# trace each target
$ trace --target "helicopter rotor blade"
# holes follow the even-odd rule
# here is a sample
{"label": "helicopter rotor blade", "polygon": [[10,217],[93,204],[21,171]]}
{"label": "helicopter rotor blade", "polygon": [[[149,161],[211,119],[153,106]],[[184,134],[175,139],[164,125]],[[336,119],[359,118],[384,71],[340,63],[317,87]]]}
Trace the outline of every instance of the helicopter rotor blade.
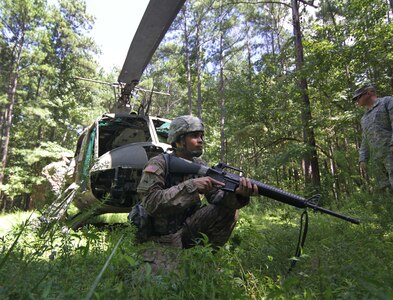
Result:
{"label": "helicopter rotor blade", "polygon": [[129,95],[138,83],[143,72],[164,36],[186,0],[150,0],[148,5],[132,41],[122,69],[118,78],[118,81],[126,84],[124,93]]}
{"label": "helicopter rotor blade", "polygon": [[[108,85],[115,88],[120,87],[118,86],[122,87],[122,85],[118,83],[113,83],[100,80],[93,79],[76,76],[74,76],[74,79],[80,80],[97,83],[101,84]],[[154,90],[148,90],[142,87],[134,87],[135,91],[149,92],[150,93],[163,95],[170,96],[172,95],[166,92],[162,92]]]}

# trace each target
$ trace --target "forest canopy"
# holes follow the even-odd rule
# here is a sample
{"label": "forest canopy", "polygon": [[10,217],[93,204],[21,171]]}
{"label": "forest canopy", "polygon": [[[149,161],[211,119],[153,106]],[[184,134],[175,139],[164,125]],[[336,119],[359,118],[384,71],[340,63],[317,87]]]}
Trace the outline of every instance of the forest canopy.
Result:
{"label": "forest canopy", "polygon": [[[169,95],[154,94],[150,114],[171,118],[181,114],[191,113],[202,118],[207,127],[206,138],[208,142],[205,158],[210,161],[224,161],[240,167],[252,176],[279,187],[307,194],[317,191],[323,193],[326,202],[339,205],[346,195],[373,190],[373,183],[359,170],[357,156],[361,135],[359,121],[362,112],[350,100],[353,91],[360,83],[373,82],[381,96],[393,94],[393,44],[392,5],[388,0],[314,1],[187,1],[145,71],[140,85],[169,93]],[[47,165],[74,151],[78,134],[98,116],[109,110],[115,100],[111,88],[75,79],[79,77],[114,82],[118,75],[118,69],[108,74],[94,58],[100,50],[87,33],[94,27],[94,16],[87,14],[85,0],[62,0],[55,4],[42,0],[2,0],[0,4],[1,31],[0,42],[0,109],[2,167],[0,177],[2,211],[17,208],[25,209],[43,201],[44,196],[38,192],[45,180],[41,170]],[[140,102],[144,96],[140,95],[134,100]]]}
{"label": "forest canopy", "polygon": [[[192,249],[175,249],[152,243],[136,243],[136,227],[128,219],[128,212],[90,217],[96,210],[79,213],[72,205],[61,211],[69,198],[76,196],[78,187],[55,196],[65,186],[62,180],[53,192],[46,177],[49,165],[54,171],[69,166],[82,143],[93,153],[96,129],[101,125],[109,138],[113,136],[111,129],[120,125],[127,129],[136,129],[124,120],[113,118],[113,125],[99,117],[111,110],[117,99],[111,86],[117,79],[121,67],[105,71],[95,56],[101,51],[89,33],[94,26],[94,16],[87,13],[85,0],[0,0],[0,112],[1,144],[0,197],[0,299],[387,299],[393,299],[393,210],[391,194],[378,191],[375,179],[359,167],[359,151],[362,136],[360,119],[365,111],[352,101],[353,92],[363,83],[373,83],[379,96],[393,96],[393,0],[187,0],[148,65],[138,86],[148,92],[140,91],[132,97],[133,113],[151,98],[149,114],[169,119],[185,114],[201,117],[205,126],[205,150],[202,158],[212,164],[223,162],[241,169],[248,177],[303,197],[312,205],[320,197],[319,206],[359,219],[358,225],[312,210],[303,211],[262,196],[251,197],[250,204],[239,211],[239,218],[228,242],[222,247],[213,247],[205,234]],[[62,215],[53,222],[45,215],[47,211]],[[89,171],[92,154],[83,166],[85,179]],[[164,267],[156,273],[152,266],[156,258]],[[112,174],[107,181],[116,192],[118,187]],[[145,260],[146,251],[151,251],[153,259]]]}

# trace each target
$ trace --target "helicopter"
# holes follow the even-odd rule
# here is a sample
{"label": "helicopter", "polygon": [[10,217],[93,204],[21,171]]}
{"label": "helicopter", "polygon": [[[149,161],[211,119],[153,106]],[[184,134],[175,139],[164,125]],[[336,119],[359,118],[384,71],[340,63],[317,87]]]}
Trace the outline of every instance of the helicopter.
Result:
{"label": "helicopter", "polygon": [[110,84],[117,87],[119,91],[116,103],[110,113],[105,113],[96,119],[94,123],[83,131],[78,139],[74,156],[69,167],[71,175],[65,177],[63,190],[57,198],[41,215],[40,222],[50,224],[66,217],[68,208],[72,202],[79,209],[80,213],[87,212],[85,219],[94,216],[107,213],[128,213],[139,200],[136,190],[140,180],[144,166],[150,158],[170,149],[170,145],[165,142],[171,121],[165,118],[149,116],[148,111],[151,103],[145,103],[140,106],[137,112],[133,112],[133,106],[130,100],[140,88],[137,86],[142,75],[157,48],[186,0],[150,0],[129,48],[127,55],[116,84]]}

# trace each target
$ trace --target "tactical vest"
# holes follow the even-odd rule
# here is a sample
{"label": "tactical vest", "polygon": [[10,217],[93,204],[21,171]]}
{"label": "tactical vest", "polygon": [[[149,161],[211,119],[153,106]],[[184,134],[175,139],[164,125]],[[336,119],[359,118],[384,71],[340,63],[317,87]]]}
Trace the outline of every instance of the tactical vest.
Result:
{"label": "tactical vest", "polygon": [[[181,183],[189,179],[200,177],[197,175],[172,174],[168,173],[171,154],[167,153],[162,153],[165,161],[165,176],[164,174],[165,182],[165,187],[166,189]],[[192,206],[185,210],[183,216],[173,216],[173,218],[168,218],[167,234],[174,233],[180,229],[184,225],[184,221],[193,214],[196,210],[200,208],[201,202]]]}

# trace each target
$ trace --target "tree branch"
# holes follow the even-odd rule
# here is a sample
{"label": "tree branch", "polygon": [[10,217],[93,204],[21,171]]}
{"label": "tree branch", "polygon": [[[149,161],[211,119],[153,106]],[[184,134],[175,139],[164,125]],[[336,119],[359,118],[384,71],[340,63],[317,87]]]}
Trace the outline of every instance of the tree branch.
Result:
{"label": "tree branch", "polygon": [[298,1],[303,3],[304,4],[311,6],[315,8],[319,8],[315,5],[314,4],[314,0],[309,1],[311,2],[303,0],[298,0]]}
{"label": "tree branch", "polygon": [[[271,147],[271,146],[275,146],[286,141],[294,141],[300,143],[304,143],[304,141],[296,138],[284,137],[280,138],[279,138],[273,141],[268,144],[262,146],[261,149],[265,149]],[[327,157],[331,159],[333,159],[334,158],[321,147],[322,146],[316,145],[316,149],[317,148]]]}
{"label": "tree branch", "polygon": [[248,1],[236,1],[227,4],[225,5],[236,4],[249,4],[253,5],[260,4],[278,4],[286,6],[289,8],[292,6],[284,2],[278,1],[252,1],[254,2]]}
{"label": "tree branch", "polygon": [[[232,4],[230,5],[237,4],[249,4],[253,5],[260,4],[276,4],[283,5],[289,8],[292,8],[291,5],[284,2],[278,1],[252,1],[254,2],[248,1],[235,1],[237,2],[232,2],[227,4],[227,5]],[[304,4],[311,6],[315,8],[318,8],[318,6],[314,5],[314,0],[307,1],[305,0],[298,0],[298,1],[303,3]]]}

